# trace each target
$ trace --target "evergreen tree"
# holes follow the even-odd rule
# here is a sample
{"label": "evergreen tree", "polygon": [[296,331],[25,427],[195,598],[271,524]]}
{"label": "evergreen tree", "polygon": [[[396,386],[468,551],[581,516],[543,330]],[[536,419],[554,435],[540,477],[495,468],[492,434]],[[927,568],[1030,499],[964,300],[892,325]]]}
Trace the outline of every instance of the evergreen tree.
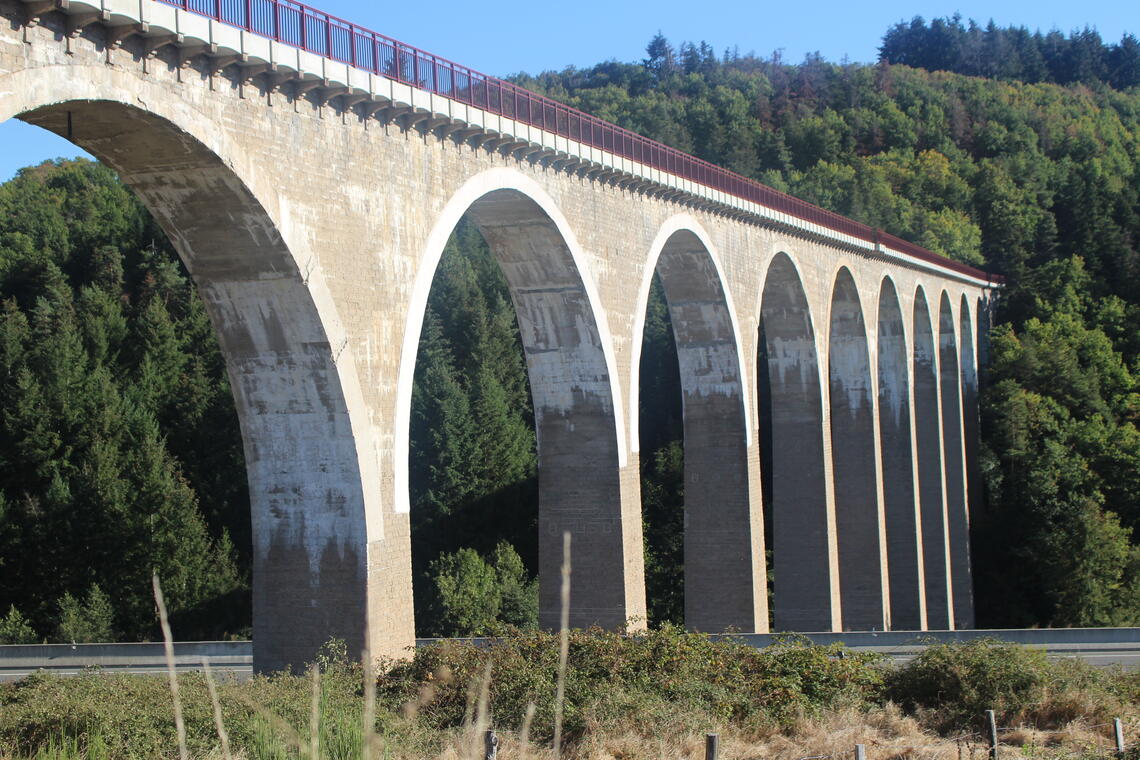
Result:
{"label": "evergreen tree", "polygon": [[[154,634],[149,577],[157,569],[168,588],[170,609],[213,638],[248,624],[248,600],[244,599],[245,575],[224,527],[227,521],[249,521],[248,509],[209,527],[199,503],[214,503],[207,483],[186,480],[182,463],[169,449],[159,427],[173,416],[169,404],[182,397],[192,354],[218,352],[212,332],[203,336],[202,348],[180,340],[184,320],[169,310],[172,303],[183,313],[196,301],[189,280],[149,216],[109,170],[82,160],[30,168],[0,187],[0,207],[9,212],[0,227],[0,390],[6,403],[0,411],[0,511],[0,602],[20,610],[33,630],[74,641],[110,637],[143,638]],[[223,415],[236,418],[221,372],[198,376],[199,385],[226,388]],[[230,597],[226,622],[204,607]],[[193,471],[203,471],[192,459],[214,448],[181,451]],[[215,430],[204,433],[225,448],[235,446]]]}

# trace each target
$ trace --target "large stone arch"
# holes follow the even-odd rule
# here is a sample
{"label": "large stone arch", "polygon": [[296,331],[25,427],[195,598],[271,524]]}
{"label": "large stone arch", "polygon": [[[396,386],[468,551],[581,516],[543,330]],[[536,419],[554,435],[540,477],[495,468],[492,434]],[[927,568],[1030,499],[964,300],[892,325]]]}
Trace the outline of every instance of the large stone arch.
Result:
{"label": "large stone arch", "polygon": [[[705,231],[690,217],[680,214],[664,223],[650,250],[639,293],[631,366],[639,368],[645,316],[653,274],[657,274],[665,293],[678,354],[682,389],[685,459],[685,533],[684,538],[685,618],[687,628],[704,631],[767,631],[767,601],[762,510],[759,497],[758,470],[747,407],[748,386],[735,310],[715,251]],[[631,381],[631,436],[637,436],[637,380]]]}
{"label": "large stone arch", "polygon": [[481,231],[506,278],[518,320],[528,368],[538,441],[540,625],[557,629],[560,610],[560,570],[564,531],[572,534],[571,627],[620,627],[631,618],[645,622],[645,602],[641,521],[637,470],[628,466],[610,331],[575,235],[552,199],[536,183],[515,171],[493,168],[468,180],[437,214],[414,282],[405,330],[396,409],[396,467],[398,510],[407,510],[408,431],[415,356],[431,283],[446,241],[460,217],[466,215]]}
{"label": "large stone arch", "polygon": [[886,527],[892,628],[900,630],[922,630],[926,628],[925,597],[923,583],[921,518],[915,480],[915,460],[912,434],[911,401],[906,328],[896,288],[890,277],[884,277],[880,287],[878,311],[878,347],[877,356],[880,445]]}
{"label": "large stone arch", "polygon": [[943,290],[940,300],[939,316],[940,390],[943,431],[943,444],[946,487],[947,519],[950,553],[954,628],[973,628],[973,609],[969,538],[969,521],[966,486],[965,447],[963,438],[962,379],[959,367],[957,325],[949,294]]}
{"label": "large stone arch", "polygon": [[829,513],[824,446],[824,421],[819,360],[811,310],[798,268],[786,253],[780,252],[771,260],[765,277],[760,310],[760,347],[766,354],[766,366],[761,362],[758,373],[767,372],[767,382],[759,384],[770,399],[761,399],[761,409],[771,417],[760,422],[771,427],[772,544],[774,584],[774,626],[776,630],[816,631],[833,629],[841,618],[835,562],[834,519]]}
{"label": "large stone arch", "polygon": [[225,356],[243,437],[253,525],[253,585],[254,665],[258,672],[305,664],[330,637],[344,639],[351,649],[396,654],[411,638],[410,622],[387,614],[387,573],[378,559],[384,552],[378,466],[353,356],[331,296],[303,241],[288,239],[286,227],[240,168],[244,158],[179,104],[164,97],[145,98],[147,84],[124,87],[125,73],[111,67],[75,65],[31,68],[0,76],[0,122],[14,116],[68,138],[114,169],[165,229],[200,291]]}
{"label": "large stone arch", "polygon": [[875,454],[875,404],[865,323],[857,286],[849,269],[844,266],[839,269],[833,282],[830,307],[828,355],[831,449],[843,623],[845,630],[885,630],[888,625],[887,593],[884,587],[886,559],[880,540],[882,525],[879,506],[877,464]]}
{"label": "large stone arch", "polygon": [[915,432],[926,604],[928,627],[936,630],[953,628],[950,592],[949,550],[943,480],[938,367],[933,324],[924,289],[919,285],[914,298],[913,321],[913,376]]}

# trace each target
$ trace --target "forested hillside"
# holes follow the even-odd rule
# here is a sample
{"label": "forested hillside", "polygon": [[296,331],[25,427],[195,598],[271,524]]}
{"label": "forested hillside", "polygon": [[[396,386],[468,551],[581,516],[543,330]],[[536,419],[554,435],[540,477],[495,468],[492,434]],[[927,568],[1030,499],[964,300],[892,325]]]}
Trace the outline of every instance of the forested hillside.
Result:
{"label": "forested hillside", "polygon": [[249,507],[237,419],[215,336],[196,293],[157,225],[108,169],[84,161],[29,168],[0,188],[0,490],[0,635],[10,641],[135,639],[155,634],[153,603],[148,587],[152,571],[160,573],[183,638],[236,634],[248,627]]}
{"label": "forested hillside", "polygon": [[[1094,49],[1089,36],[1026,35],[1044,67],[1031,77],[1023,69],[973,69],[980,51],[1021,37],[1017,29],[982,28],[955,19],[898,26],[887,32],[878,65],[837,65],[812,56],[798,65],[654,37],[643,61],[518,77],[525,86],[844,214],[1008,278],[991,339],[982,403],[986,505],[972,516],[979,626],[1140,624],[1140,176],[1140,88],[1127,72],[1134,38],[1096,48],[1094,73],[1073,75],[1059,63]],[[212,332],[185,276],[156,227],[106,170],[80,163],[30,169],[0,189],[0,427],[0,615],[14,605],[0,636],[62,637],[63,621],[108,618],[116,636],[149,635],[146,577],[152,565],[163,569],[188,627],[221,619],[212,610],[234,610],[238,623],[211,624],[202,636],[235,632],[248,614],[248,508],[235,415]],[[537,504],[535,440],[525,369],[506,283],[476,229],[462,223],[448,246],[430,296],[416,373],[412,420],[413,558],[420,634],[484,633],[501,622],[534,624]],[[682,442],[676,360],[664,301],[656,289],[647,315],[641,401],[669,414],[642,415],[643,494],[651,622],[681,619]],[[934,29],[957,44],[949,58],[928,57]],[[994,76],[985,78],[892,64],[893,60]]]}
{"label": "forested hillside", "polygon": [[1067,36],[1055,29],[1046,34],[1023,27],[997,27],[992,20],[984,28],[972,20],[964,25],[959,15],[948,18],[934,19],[928,25],[920,16],[907,23],[899,23],[889,29],[880,48],[881,57],[887,63],[1030,83],[1087,84],[1102,83],[1122,90],[1140,85],[1140,41],[1132,34],[1124,34],[1119,44],[1106,44],[1096,30],[1088,27]]}

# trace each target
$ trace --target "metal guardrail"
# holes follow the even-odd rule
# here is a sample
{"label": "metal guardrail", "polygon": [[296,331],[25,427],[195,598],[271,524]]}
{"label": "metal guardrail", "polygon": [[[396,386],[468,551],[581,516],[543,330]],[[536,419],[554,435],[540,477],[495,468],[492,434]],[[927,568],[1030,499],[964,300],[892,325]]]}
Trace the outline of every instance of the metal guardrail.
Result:
{"label": "metal guardrail", "polygon": [[[37,645],[0,645],[0,682],[17,680],[40,670],[63,675],[73,675],[91,668],[118,673],[164,673],[166,668],[164,645],[159,643],[49,644]],[[230,642],[179,642],[175,644],[175,663],[178,670],[200,670],[203,657],[208,657],[212,667],[245,678],[252,674],[253,644],[248,641]]]}
{"label": "metal guardrail", "polygon": [[741,198],[873,245],[882,244],[913,257],[962,274],[992,282],[1001,282],[1001,278],[941,256],[927,249],[825,209],[508,82],[484,74],[292,0],[156,0],[164,3],[293,47],[503,116]]}
{"label": "metal guardrail", "polygon": [[[931,642],[964,641],[989,638],[1043,648],[1051,658],[1077,657],[1099,667],[1116,666],[1140,670],[1140,628],[1108,628],[1103,629],[1059,629],[861,632],[800,634],[817,644],[844,643],[852,650],[880,653],[895,663],[903,663],[915,657]],[[163,673],[166,667],[162,643],[123,643],[119,644],[92,644],[16,645],[0,646],[0,682],[16,680],[41,670],[56,674],[71,675],[93,668],[112,673]],[[202,657],[209,657],[212,668],[244,680],[252,675],[252,641],[232,642],[180,642],[175,644],[176,667],[182,671],[201,670]],[[757,647],[765,647],[779,639],[782,634],[736,634],[718,638],[732,638]],[[438,643],[441,639],[418,639],[417,647]],[[477,642],[490,642],[485,639],[471,639]]]}

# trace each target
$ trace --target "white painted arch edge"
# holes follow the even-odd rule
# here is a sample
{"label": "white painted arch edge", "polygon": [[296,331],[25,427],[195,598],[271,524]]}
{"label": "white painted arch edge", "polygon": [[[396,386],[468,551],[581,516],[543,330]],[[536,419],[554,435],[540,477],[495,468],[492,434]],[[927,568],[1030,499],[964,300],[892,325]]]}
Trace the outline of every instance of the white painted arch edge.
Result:
{"label": "white painted arch edge", "polygon": [[629,426],[630,450],[636,453],[640,451],[639,428],[639,386],[640,360],[643,347],[644,327],[652,280],[661,253],[666,244],[676,232],[687,231],[696,236],[703,246],[714,266],[732,325],[734,345],[738,363],[747,446],[752,446],[754,436],[748,383],[747,365],[744,361],[741,332],[731,290],[728,286],[717,248],[704,228],[695,218],[688,214],[675,214],[662,224],[652,244],[645,262],[635,308],[631,348],[629,400]]}
{"label": "white painted arch edge", "polygon": [[498,166],[477,174],[465,182],[451,197],[439,213],[420,254],[406,319],[396,393],[394,460],[395,512],[410,513],[409,474],[409,437],[412,391],[418,348],[429,292],[445,246],[460,219],[479,198],[497,190],[514,190],[533,202],[551,219],[566,245],[589,302],[601,343],[609,381],[614,413],[619,467],[625,467],[628,461],[624,423],[625,418],[618,379],[612,333],[584,252],[570,224],[553,199],[537,182],[516,170]]}

